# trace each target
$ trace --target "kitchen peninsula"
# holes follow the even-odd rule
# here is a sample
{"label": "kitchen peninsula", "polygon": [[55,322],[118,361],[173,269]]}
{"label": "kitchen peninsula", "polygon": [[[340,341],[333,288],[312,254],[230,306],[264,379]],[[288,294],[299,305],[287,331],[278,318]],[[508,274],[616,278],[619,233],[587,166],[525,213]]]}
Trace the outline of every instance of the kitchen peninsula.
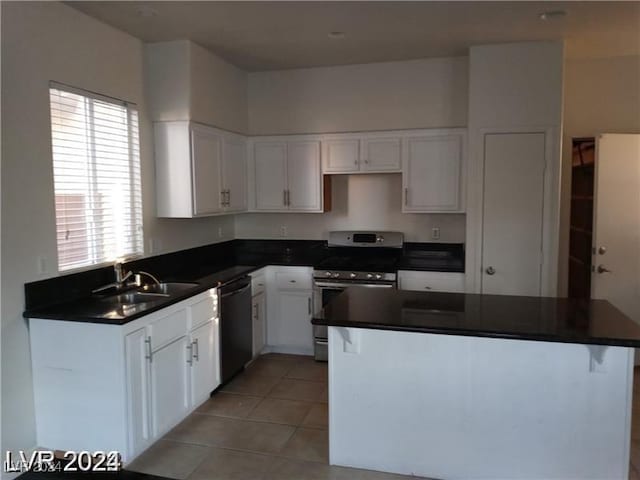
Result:
{"label": "kitchen peninsula", "polygon": [[329,447],[331,464],[445,479],[467,478],[628,479],[634,346],[640,346],[640,327],[605,301],[580,302],[569,299],[397,291],[352,287],[333,299],[312,322],[329,327]]}

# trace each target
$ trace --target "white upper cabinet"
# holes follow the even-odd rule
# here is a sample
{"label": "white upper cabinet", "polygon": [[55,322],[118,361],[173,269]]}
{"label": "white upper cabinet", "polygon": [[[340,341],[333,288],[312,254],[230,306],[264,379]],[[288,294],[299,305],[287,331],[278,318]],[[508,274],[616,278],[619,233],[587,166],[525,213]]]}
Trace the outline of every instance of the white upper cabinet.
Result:
{"label": "white upper cabinet", "polygon": [[362,140],[362,156],[361,169],[368,172],[396,172],[401,170],[401,137],[371,136]]}
{"label": "white upper cabinet", "polygon": [[437,133],[433,132],[428,134],[409,136],[405,138],[405,153],[403,160],[403,212],[437,213],[442,212],[463,212],[464,133]]}
{"label": "white upper cabinet", "polygon": [[158,217],[187,218],[245,211],[247,207],[246,174],[246,140],[241,136],[210,127],[186,121],[154,123],[156,176],[157,212]]}
{"label": "white upper cabinet", "polygon": [[254,140],[253,155],[255,211],[312,212],[322,212],[322,180],[320,158],[320,144],[319,140],[280,139],[276,140]]}
{"label": "white upper cabinet", "polygon": [[220,135],[206,128],[199,126],[193,126],[191,130],[191,158],[193,177],[192,182],[193,216],[201,216],[219,213],[222,209],[221,194],[222,175],[221,163],[223,139]]}
{"label": "white upper cabinet", "polygon": [[287,150],[288,206],[290,210],[303,211],[317,211],[322,209],[321,185],[320,144],[316,141],[299,141],[297,142],[289,142]]}
{"label": "white upper cabinet", "polygon": [[323,173],[362,173],[401,172],[401,138],[397,136],[391,136],[387,133],[381,132],[363,135],[348,134],[323,138]]}
{"label": "white upper cabinet", "polygon": [[270,211],[286,209],[287,167],[286,169],[287,157],[287,147],[285,142],[276,141],[278,142],[255,142],[253,159],[255,171],[255,179],[254,184],[255,188],[256,210],[265,210]]}
{"label": "white upper cabinet", "polygon": [[223,177],[222,200],[225,211],[230,212],[237,212],[246,211],[247,207],[247,143],[245,139],[238,135],[228,134],[224,136],[223,159]]}
{"label": "white upper cabinet", "polygon": [[360,140],[356,138],[335,137],[337,138],[327,138],[323,139],[324,166],[323,173],[349,173],[358,172],[360,168]]}

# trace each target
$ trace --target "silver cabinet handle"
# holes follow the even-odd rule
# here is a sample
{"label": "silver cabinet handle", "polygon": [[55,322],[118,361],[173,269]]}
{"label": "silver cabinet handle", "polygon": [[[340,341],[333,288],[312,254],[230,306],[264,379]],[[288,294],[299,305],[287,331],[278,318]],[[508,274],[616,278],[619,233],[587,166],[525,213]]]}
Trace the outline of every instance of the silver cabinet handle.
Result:
{"label": "silver cabinet handle", "polygon": [[485,269],[487,275],[494,275],[496,272],[494,268],[495,267],[490,266]]}
{"label": "silver cabinet handle", "polygon": [[611,273],[613,272],[602,265],[598,265],[596,270],[598,274],[607,273]]}
{"label": "silver cabinet handle", "polygon": [[153,352],[152,351],[151,338],[152,337],[148,336],[147,337],[144,342],[145,342],[147,351],[147,354],[145,355],[145,359],[149,360],[149,363],[152,363]]}
{"label": "silver cabinet handle", "polygon": [[425,286],[424,289],[427,290],[431,290],[432,288],[428,286]]}
{"label": "silver cabinet handle", "polygon": [[286,192],[287,202],[287,206],[290,206],[291,202],[290,201],[290,190],[287,189]]}
{"label": "silver cabinet handle", "polygon": [[286,206],[287,206],[287,190],[285,190],[287,189],[283,190],[283,205]]}
{"label": "silver cabinet handle", "polygon": [[191,367],[193,364],[193,344],[191,343],[187,345],[186,348],[188,352],[187,361],[187,362]]}
{"label": "silver cabinet handle", "polygon": [[312,301],[311,297],[308,297],[308,312],[310,316],[312,313],[312,304],[311,306]]}
{"label": "silver cabinet handle", "polygon": [[223,190],[221,192],[221,206],[226,206],[226,192],[227,191]]}
{"label": "silver cabinet handle", "polygon": [[229,207],[231,202],[231,192],[229,188],[227,191],[227,207]]}
{"label": "silver cabinet handle", "polygon": [[192,343],[192,347],[193,357],[196,361],[199,361],[199,348],[198,339],[196,338]]}
{"label": "silver cabinet handle", "polygon": [[404,192],[404,202],[405,206],[408,206],[408,189],[409,188],[405,187]]}

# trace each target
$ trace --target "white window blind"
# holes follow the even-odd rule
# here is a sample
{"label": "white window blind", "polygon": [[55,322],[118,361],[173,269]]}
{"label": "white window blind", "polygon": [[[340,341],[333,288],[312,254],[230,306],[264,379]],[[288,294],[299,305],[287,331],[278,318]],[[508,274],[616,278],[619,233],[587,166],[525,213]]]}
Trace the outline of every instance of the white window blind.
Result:
{"label": "white window blind", "polygon": [[135,105],[95,94],[52,83],[50,89],[53,165],[55,193],[55,208],[57,232],[58,265],[60,271],[96,265],[112,261],[119,257],[143,254],[142,210],[139,150],[138,117]]}

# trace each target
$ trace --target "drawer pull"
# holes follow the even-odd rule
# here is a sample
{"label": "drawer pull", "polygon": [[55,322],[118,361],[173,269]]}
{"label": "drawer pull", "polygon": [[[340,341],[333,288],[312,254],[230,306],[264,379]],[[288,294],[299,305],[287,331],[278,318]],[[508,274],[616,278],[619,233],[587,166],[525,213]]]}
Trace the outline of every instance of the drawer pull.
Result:
{"label": "drawer pull", "polygon": [[290,280],[290,283],[296,283],[296,280]]}
{"label": "drawer pull", "polygon": [[153,355],[152,351],[151,338],[150,336],[147,336],[146,340],[145,338],[145,343],[147,347],[147,353],[145,356],[145,358],[149,360],[149,363],[152,363],[152,359]]}
{"label": "drawer pull", "polygon": [[196,338],[192,343],[192,347],[193,357],[196,361],[199,361],[199,350],[198,339]]}
{"label": "drawer pull", "polygon": [[428,286],[425,286],[424,289],[429,290],[433,289],[432,288]]}

